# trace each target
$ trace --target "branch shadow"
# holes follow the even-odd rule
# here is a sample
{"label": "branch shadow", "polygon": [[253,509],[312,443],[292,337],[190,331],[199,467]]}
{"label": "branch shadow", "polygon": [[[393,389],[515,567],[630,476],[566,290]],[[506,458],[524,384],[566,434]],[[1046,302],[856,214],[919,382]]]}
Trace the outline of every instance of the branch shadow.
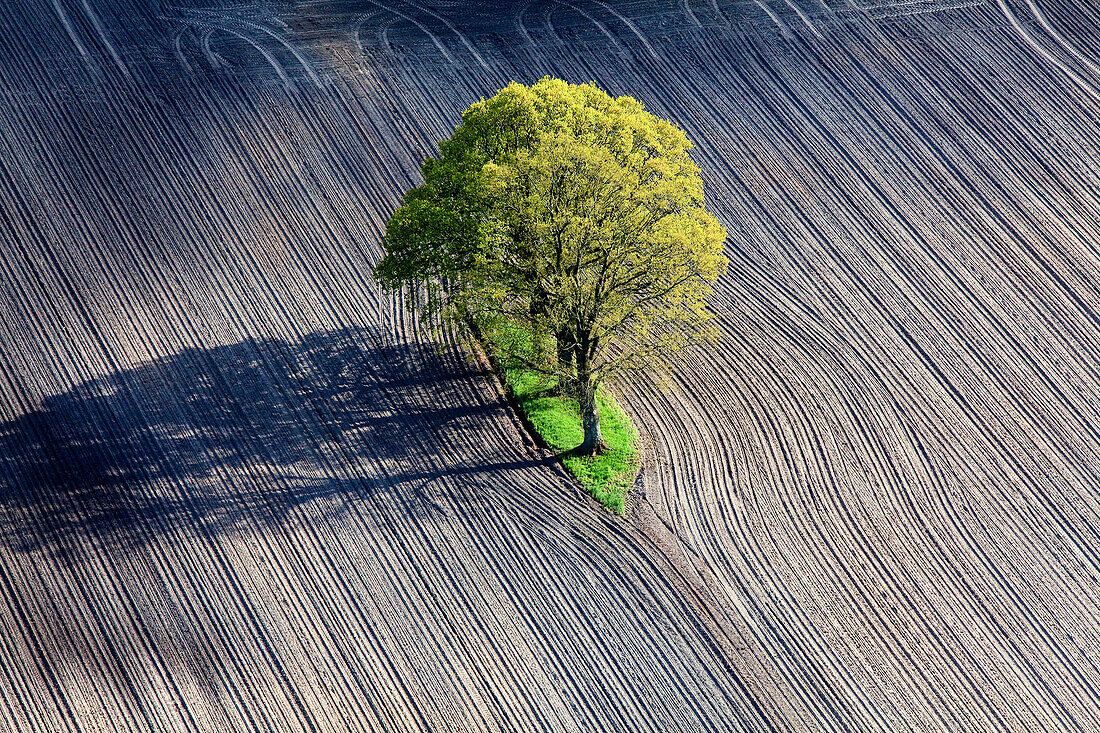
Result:
{"label": "branch shadow", "polygon": [[[432,345],[387,344],[370,328],[314,333],[297,344],[277,339],[254,340],[208,349],[193,349],[83,384],[69,392],[45,399],[40,408],[0,426],[0,541],[18,550],[47,549],[64,558],[73,553],[73,536],[86,535],[115,547],[140,547],[159,534],[188,529],[210,534],[285,522],[299,506],[326,499],[334,506],[386,492],[408,513],[442,511],[424,487],[442,478],[518,469],[544,462],[535,459],[486,462],[477,437],[493,415],[509,409],[501,398],[475,400],[468,380],[487,374],[454,350],[443,351]],[[449,467],[436,453],[451,455]]]}

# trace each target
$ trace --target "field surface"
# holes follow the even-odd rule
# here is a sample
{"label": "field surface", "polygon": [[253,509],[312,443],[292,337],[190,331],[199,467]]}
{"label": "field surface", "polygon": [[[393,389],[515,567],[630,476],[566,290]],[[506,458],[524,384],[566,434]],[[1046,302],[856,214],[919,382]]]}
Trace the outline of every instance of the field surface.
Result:
{"label": "field surface", "polygon": [[[191,0],[10,0],[0,3],[0,731],[1098,731],[1100,720],[1100,6],[1067,0],[535,0],[510,3],[391,0],[196,3]],[[643,377],[621,399],[646,434],[646,469],[622,520],[597,507],[525,434],[484,364],[425,340],[394,297],[369,279],[384,221],[466,105],[514,79],[528,83],[548,74],[632,95],[681,125],[695,142],[713,209],[729,228],[730,269],[713,299],[724,337],[717,347],[689,355],[663,383]]]}

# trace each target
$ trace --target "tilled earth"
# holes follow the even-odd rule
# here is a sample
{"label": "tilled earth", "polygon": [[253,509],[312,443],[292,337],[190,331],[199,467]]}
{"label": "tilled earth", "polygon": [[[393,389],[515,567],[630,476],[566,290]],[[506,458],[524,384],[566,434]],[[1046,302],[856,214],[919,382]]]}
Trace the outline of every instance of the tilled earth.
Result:
{"label": "tilled earth", "polygon": [[[479,3],[384,0],[196,4],[190,0],[6,0],[0,17],[0,731],[1096,731],[1100,717],[1100,8],[1067,0],[678,0]],[[712,207],[729,228],[730,269],[713,298],[724,339],[687,355],[665,378],[642,377],[621,390],[646,437],[647,465],[623,520],[596,507],[526,435],[483,362],[425,338],[399,301],[370,280],[384,221],[465,107],[514,79],[528,83],[548,74],[635,96],[695,139]]]}

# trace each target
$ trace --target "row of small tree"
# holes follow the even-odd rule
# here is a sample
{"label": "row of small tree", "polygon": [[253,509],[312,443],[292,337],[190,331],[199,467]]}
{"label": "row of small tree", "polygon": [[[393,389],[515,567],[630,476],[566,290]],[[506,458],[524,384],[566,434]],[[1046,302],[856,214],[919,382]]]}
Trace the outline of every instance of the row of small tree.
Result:
{"label": "row of small tree", "polygon": [[547,77],[529,87],[514,82],[490,99],[471,105],[451,138],[440,144],[441,157],[423,163],[424,183],[407,194],[387,225],[384,258],[374,270],[378,281],[393,288],[413,283],[421,288],[426,315],[479,330],[501,357],[557,380],[558,389],[577,398],[584,427],[583,453],[601,451],[602,441],[596,395],[601,384],[657,362],[708,331],[707,295],[727,264],[722,252],[726,230],[705,208],[700,170],[688,155],[692,145],[680,128],[647,112],[635,98],[610,96],[592,84],[575,85]]}

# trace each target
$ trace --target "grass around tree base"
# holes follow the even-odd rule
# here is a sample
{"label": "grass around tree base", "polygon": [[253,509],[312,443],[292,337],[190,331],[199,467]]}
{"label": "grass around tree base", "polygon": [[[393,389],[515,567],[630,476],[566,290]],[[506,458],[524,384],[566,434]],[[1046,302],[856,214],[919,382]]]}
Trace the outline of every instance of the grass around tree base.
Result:
{"label": "grass around tree base", "polygon": [[571,454],[571,450],[583,443],[583,428],[577,399],[553,394],[554,381],[536,372],[505,366],[504,377],[520,408],[542,438],[559,456],[565,466],[597,500],[618,515],[623,514],[626,496],[639,471],[638,434],[629,417],[610,393],[601,388],[597,396],[602,434],[609,450],[594,456]]}

